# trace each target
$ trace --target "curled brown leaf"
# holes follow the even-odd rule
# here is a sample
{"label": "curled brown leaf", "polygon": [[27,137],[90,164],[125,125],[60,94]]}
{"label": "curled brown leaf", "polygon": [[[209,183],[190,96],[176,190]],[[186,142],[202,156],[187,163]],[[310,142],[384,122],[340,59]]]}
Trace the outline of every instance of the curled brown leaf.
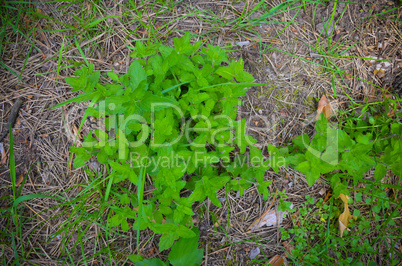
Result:
{"label": "curled brown leaf", "polygon": [[317,111],[316,119],[318,119],[319,115],[322,113],[324,113],[325,117],[328,119],[331,114],[331,105],[329,101],[326,97],[327,96],[323,95],[320,100],[318,104]]}

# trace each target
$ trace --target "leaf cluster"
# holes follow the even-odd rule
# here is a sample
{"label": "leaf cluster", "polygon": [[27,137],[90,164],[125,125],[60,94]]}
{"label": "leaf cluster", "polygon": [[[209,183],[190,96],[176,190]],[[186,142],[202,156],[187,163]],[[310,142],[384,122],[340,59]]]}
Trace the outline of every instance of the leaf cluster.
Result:
{"label": "leaf cluster", "polygon": [[[161,236],[159,244],[160,251],[168,249],[180,238],[193,238],[192,205],[196,202],[202,202],[208,197],[216,207],[222,206],[217,196],[217,191],[225,186],[241,193],[255,183],[265,199],[269,198],[267,187],[271,181],[264,181],[264,173],[270,166],[266,163],[261,151],[252,145],[256,141],[246,134],[246,119],[237,120],[237,106],[242,103],[239,97],[245,96],[248,87],[254,85],[252,75],[246,72],[242,60],[230,62],[224,49],[212,46],[201,47],[201,42],[190,44],[190,33],[181,38],[174,38],[174,47],[165,46],[159,43],[155,44],[137,42],[135,49],[131,54],[135,59],[129,67],[127,73],[120,75],[110,71],[104,77],[90,65],[77,70],[74,77],[66,78],[66,82],[72,86],[74,91],[84,91],[79,96],[66,102],[92,101],[86,110],[84,118],[92,116],[103,122],[104,127],[90,132],[84,139],[82,147],[72,147],[71,151],[76,154],[73,167],[81,167],[93,157],[106,166],[108,185],[105,192],[105,200],[109,200],[110,191],[115,191],[118,184],[130,184],[137,188],[139,196],[142,183],[141,171],[145,171],[147,179],[151,181],[152,195],[142,202],[134,193],[127,191],[113,193],[120,198],[111,206],[113,213],[109,218],[109,226],[120,226],[124,232],[130,230],[130,221],[134,221],[131,228],[139,230],[150,229]],[[109,82],[99,82],[103,77]]]}
{"label": "leaf cluster", "polygon": [[354,185],[363,180],[364,174],[373,168],[375,168],[374,174],[375,184],[380,184],[381,179],[386,175],[387,170],[391,170],[395,175],[402,176],[401,160],[402,156],[402,124],[399,120],[388,119],[384,122],[370,118],[368,123],[361,119],[357,119],[353,122],[348,120],[349,127],[344,126],[344,129],[333,128],[322,113],[316,124],[315,128],[316,134],[311,138],[305,134],[296,137],[288,147],[282,148],[280,153],[276,147],[270,146],[269,150],[271,157],[276,157],[281,156],[285,158],[285,163],[278,164],[273,168],[276,172],[280,166],[290,166],[304,174],[309,185],[311,186],[322,176],[327,177],[330,181],[334,192],[334,196],[338,197],[341,193],[346,195],[350,193],[347,189],[347,180],[353,180]]}

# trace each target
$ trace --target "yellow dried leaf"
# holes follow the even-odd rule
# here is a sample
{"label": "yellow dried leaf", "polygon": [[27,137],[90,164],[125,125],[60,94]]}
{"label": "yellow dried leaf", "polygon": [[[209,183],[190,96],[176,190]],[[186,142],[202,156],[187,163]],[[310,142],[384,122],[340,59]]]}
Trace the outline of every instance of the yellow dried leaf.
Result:
{"label": "yellow dried leaf", "polygon": [[270,211],[266,213],[257,219],[250,228],[249,230],[253,231],[265,226],[269,227],[270,226],[277,226],[277,225],[282,223],[283,219],[283,212],[274,210],[270,210]]}
{"label": "yellow dried leaf", "polygon": [[343,194],[340,194],[339,198],[344,202],[344,211],[339,217],[339,226],[340,234],[341,238],[343,236],[343,232],[347,229],[347,225],[349,224],[349,220],[353,218],[353,215],[350,214],[348,206],[348,199],[349,197]]}
{"label": "yellow dried leaf", "polygon": [[284,264],[284,260],[280,255],[276,255],[269,261],[269,265],[278,266],[279,266]]}
{"label": "yellow dried leaf", "polygon": [[16,183],[16,187],[20,186],[24,179],[24,175],[22,173]]}
{"label": "yellow dried leaf", "polygon": [[376,75],[380,78],[383,78],[385,75],[385,70],[384,69],[380,69]]}
{"label": "yellow dried leaf", "polygon": [[[261,223],[261,221],[267,214],[269,215],[270,210],[274,203],[277,195],[278,193],[278,191],[277,190],[274,196],[273,200],[267,210],[256,220],[254,222],[247,230],[247,231],[252,230],[254,230],[261,227],[262,226],[266,224],[266,221],[265,223]],[[276,211],[274,211],[275,216],[276,218]],[[276,224],[276,220],[275,218],[275,222]],[[280,223],[282,222],[281,220]]]}
{"label": "yellow dried leaf", "polygon": [[318,119],[318,118],[321,113],[324,113],[325,117],[328,119],[331,114],[331,106],[329,100],[325,97],[327,96],[323,95],[320,100],[318,104],[316,119]]}

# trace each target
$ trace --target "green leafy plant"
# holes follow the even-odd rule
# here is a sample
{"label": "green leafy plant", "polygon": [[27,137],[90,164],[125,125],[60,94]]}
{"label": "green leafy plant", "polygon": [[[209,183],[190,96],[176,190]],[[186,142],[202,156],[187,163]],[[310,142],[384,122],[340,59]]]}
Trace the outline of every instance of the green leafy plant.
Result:
{"label": "green leafy plant", "polygon": [[[80,167],[93,157],[103,164],[107,173],[103,194],[104,200],[113,202],[108,220],[110,227],[120,226],[123,231],[128,231],[131,227],[138,232],[147,228],[160,235],[159,251],[169,249],[179,238],[187,240],[180,240],[174,245],[179,245],[196,237],[196,233],[192,229],[192,205],[196,202],[201,202],[208,198],[218,207],[222,205],[217,196],[217,191],[225,187],[242,193],[254,183],[266,201],[269,195],[267,187],[272,182],[264,180],[264,173],[270,166],[270,162],[265,161],[261,151],[252,145],[256,141],[246,134],[246,119],[237,121],[237,105],[242,104],[238,97],[244,96],[249,86],[255,85],[253,76],[243,70],[243,61],[229,61],[225,51],[218,47],[210,46],[201,48],[201,41],[190,45],[190,34],[186,34],[182,39],[174,38],[174,48],[158,44],[145,45],[138,41],[131,56],[136,58],[125,75],[118,75],[112,71],[107,73],[110,83],[104,85],[99,82],[101,74],[91,64],[76,71],[77,78],[69,77],[65,80],[73,87],[73,91],[84,91],[81,95],[58,106],[71,102],[92,101],[85,112],[84,119],[88,116],[98,117],[105,127],[89,132],[81,147],[72,147],[71,151],[75,153],[74,167]],[[152,187],[152,194],[144,198],[144,188],[146,180]],[[132,190],[118,191],[122,188],[116,184],[134,185],[136,192]],[[169,260],[178,260],[173,247]],[[250,157],[245,154],[249,149]]]}
{"label": "green leafy plant", "polygon": [[[281,229],[283,240],[290,238],[294,240],[295,248],[292,252],[294,261],[313,264],[328,262],[335,262],[347,265],[358,263],[361,256],[378,252],[373,247],[377,241],[383,242],[386,238],[399,237],[401,233],[399,229],[393,227],[395,223],[394,218],[400,214],[399,209],[402,203],[389,197],[385,189],[393,187],[398,192],[402,187],[395,185],[388,184],[384,178],[389,179],[392,173],[396,176],[401,176],[402,134],[402,128],[401,117],[396,108],[397,100],[385,99],[384,101],[358,106],[345,117],[341,114],[340,128],[333,128],[322,113],[315,127],[316,132],[312,139],[306,135],[297,136],[288,147],[279,149],[270,146],[268,150],[273,158],[286,157],[286,163],[277,164],[273,169],[278,172],[280,166],[290,166],[305,174],[308,184],[312,185],[321,177],[327,178],[331,185],[333,197],[328,205],[321,199],[314,204],[314,199],[308,196],[304,205],[300,209],[297,224],[290,230]],[[344,231],[344,236],[339,236],[338,219],[342,211],[341,202],[338,198],[341,194],[348,195],[354,195],[354,200],[350,197],[349,202],[352,207],[354,219],[350,219],[351,232]],[[376,223],[375,229],[381,231],[380,235],[372,241],[367,237],[372,231],[372,223]],[[374,168],[374,177],[371,181],[364,175]],[[368,213],[360,213],[364,206],[369,206],[373,217]],[[395,254],[391,252],[389,257],[392,264],[398,261]]]}
{"label": "green leafy plant", "polygon": [[129,258],[132,262],[135,262],[137,266],[156,265],[169,265],[169,263],[173,266],[178,265],[200,265],[202,261],[203,257],[203,249],[198,249],[199,232],[197,228],[193,228],[194,233],[195,232],[196,236],[189,238],[182,238],[176,242],[172,247],[168,257],[169,262],[170,263],[164,262],[157,258],[149,259],[145,259],[141,256],[137,255],[130,255]]}
{"label": "green leafy plant", "polygon": [[[375,166],[375,181],[378,182],[384,177],[388,169],[392,170],[395,175],[401,176],[402,130],[402,122],[389,118],[383,121],[384,117],[376,119],[371,115],[368,123],[362,119],[347,120],[343,129],[332,128],[322,113],[315,127],[316,133],[312,139],[306,134],[300,135],[292,140],[293,144],[281,149],[281,156],[286,158],[286,163],[277,164],[273,168],[276,172],[280,166],[291,166],[305,175],[309,185],[313,185],[318,180],[321,175],[326,175],[331,181],[335,196],[339,196],[340,193],[348,194],[341,180],[352,179],[356,183],[362,180],[364,174]],[[268,149],[272,157],[278,157],[278,149],[270,145]]]}
{"label": "green leafy plant", "polygon": [[[337,223],[338,216],[340,215],[342,206],[339,205],[341,201],[333,198],[326,202],[322,198],[316,201],[311,197],[306,195],[306,200],[298,210],[298,214],[293,217],[294,226],[290,229],[286,230],[281,228],[282,240],[288,240],[295,247],[290,251],[291,258],[295,263],[304,265],[309,264],[337,263],[341,265],[361,265],[361,258],[364,254],[368,260],[378,251],[375,248],[376,244],[381,242],[387,238],[391,239],[400,237],[401,232],[397,227],[393,227],[392,219],[393,215],[382,221],[379,219],[371,219],[365,215],[360,214],[359,207],[362,208],[361,198],[362,192],[360,196],[356,196],[354,201],[351,197],[349,202],[354,210],[353,211],[355,218],[351,220],[350,231],[345,231],[344,236],[340,238]],[[395,265],[398,263],[398,254],[393,251],[394,247],[390,245],[389,258],[390,264]],[[378,224],[376,230],[380,230],[381,234],[376,239],[370,240],[373,228],[372,223]]]}

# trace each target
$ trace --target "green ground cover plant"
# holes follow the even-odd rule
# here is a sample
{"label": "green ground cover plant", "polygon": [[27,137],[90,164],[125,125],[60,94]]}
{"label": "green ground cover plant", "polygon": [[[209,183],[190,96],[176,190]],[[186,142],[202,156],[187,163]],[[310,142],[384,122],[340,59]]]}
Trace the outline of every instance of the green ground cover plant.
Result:
{"label": "green ground cover plant", "polygon": [[[318,7],[327,5],[328,1],[288,1],[279,2],[249,1],[241,7],[235,0],[232,6],[196,5],[183,5],[182,1],[134,1],[116,3],[116,13],[110,12],[110,7],[99,1],[61,3],[56,10],[66,17],[72,12],[68,7],[78,3],[77,12],[67,24],[43,12],[30,2],[6,2],[1,8],[0,53],[6,54],[0,65],[20,79],[32,52],[52,53],[34,44],[37,32],[52,36],[51,49],[56,49],[53,55],[55,67],[36,74],[50,80],[56,72],[56,81],[62,81],[70,68],[85,65],[75,73],[77,78],[65,78],[74,90],[84,93],[68,102],[91,102],[84,116],[96,116],[104,125],[85,136],[83,147],[72,147],[75,168],[83,167],[86,180],[75,183],[60,193],[72,193],[74,197],[52,198],[57,202],[64,202],[29,217],[22,202],[37,198],[51,198],[53,194],[26,194],[25,179],[18,187],[14,161],[10,153],[11,195],[2,196],[12,203],[1,211],[1,218],[7,219],[7,230],[0,233],[5,244],[1,249],[5,255],[9,244],[15,253],[12,263],[19,264],[44,255],[57,240],[61,239],[58,253],[48,260],[87,265],[100,258],[111,263],[131,260],[138,265],[176,265],[201,264],[204,252],[199,247],[199,232],[191,219],[198,214],[192,207],[208,198],[215,205],[229,208],[218,195],[220,189],[226,189],[226,199],[233,190],[241,195],[255,185],[264,200],[271,198],[267,187],[272,183],[264,178],[264,173],[271,168],[281,176],[286,166],[304,173],[310,186],[323,182],[332,187],[333,197],[326,201],[309,199],[297,210],[300,216],[289,230],[282,229],[282,240],[289,239],[295,246],[291,258],[294,264],[336,263],[362,265],[361,256],[369,257],[372,264],[376,255],[389,258],[389,265],[397,264],[401,257],[396,248],[402,234],[395,224],[400,216],[399,186],[401,173],[401,122],[397,100],[386,98],[377,102],[363,103],[356,101],[344,79],[345,75],[387,91],[362,78],[358,70],[351,75],[338,61],[368,60],[363,56],[352,56],[354,47],[364,43],[322,36],[312,46],[309,39],[296,38],[317,55],[310,60],[308,54],[291,52],[286,43],[275,45],[269,41],[286,36],[285,30],[299,25],[296,19],[313,4],[313,31],[315,26],[315,13]],[[314,74],[326,74],[332,78],[332,92],[335,97],[347,96],[354,106],[341,114],[338,126],[322,117],[317,122],[314,136],[301,135],[284,147],[267,146],[269,158],[253,145],[254,140],[246,135],[246,121],[238,120],[237,107],[250,86],[255,86],[253,77],[244,71],[242,61],[231,61],[227,51],[213,46],[204,47],[205,43],[213,43],[224,34],[221,44],[231,48],[234,41],[247,40],[260,46],[256,51],[260,57],[273,51],[281,52],[318,69]],[[120,75],[121,71],[98,71],[91,62],[107,62],[111,65],[121,59],[110,57],[109,49],[119,54],[125,48],[133,49],[132,57],[136,59],[131,65],[127,74]],[[344,205],[337,195],[350,195],[349,204],[353,216],[342,238],[339,234],[338,220]],[[24,244],[37,239],[40,230],[58,219],[62,221],[47,239],[45,248]],[[214,225],[228,236],[232,217],[227,216],[227,226],[219,225],[220,217],[204,203],[202,212],[208,212]],[[164,261],[157,258],[148,259],[142,248],[157,239],[162,257],[170,252]],[[335,2],[330,17],[325,19],[326,24],[342,22],[353,2],[348,1],[336,20],[334,14],[340,2]],[[181,35],[189,31],[204,43],[190,44],[188,33],[183,39],[174,39],[175,48],[162,45],[175,33]],[[10,63],[11,53],[5,51],[12,45],[23,52],[22,69]],[[131,230],[137,231],[136,255],[127,253],[115,239],[124,239],[124,247],[130,247]],[[198,30],[194,25],[175,29],[174,24],[195,18],[203,22]],[[278,210],[294,212],[283,191],[280,195]],[[285,24],[278,32],[263,34],[266,25]],[[267,263],[269,258],[261,250],[261,255],[250,263]],[[35,230],[26,235],[22,229],[36,219]],[[43,213],[61,208],[56,216],[43,220]],[[102,164],[102,172],[88,167],[95,159]],[[116,35],[125,43],[113,43],[117,50],[109,48]],[[291,10],[297,11],[289,19],[281,20]],[[25,42],[29,43],[27,52],[18,46]],[[55,45],[54,33],[60,37],[60,46]],[[236,52],[251,51],[243,47],[236,47]],[[386,243],[388,250],[380,250],[381,243]],[[247,239],[231,244],[236,248]],[[99,228],[93,239],[93,227]],[[261,238],[261,248],[268,241]],[[375,16],[393,12],[394,8]],[[54,24],[61,25],[61,29],[54,29]],[[14,147],[10,139],[10,152]],[[7,265],[6,254],[2,262]]]}
{"label": "green ground cover plant", "polygon": [[[112,72],[107,72],[108,84],[100,84],[100,72],[94,70],[93,65],[85,66],[75,72],[76,78],[65,78],[75,91],[81,90],[85,93],[67,102],[92,100],[83,117],[93,116],[104,122],[104,128],[91,131],[85,138],[82,147],[72,147],[71,151],[75,153],[74,168],[82,167],[93,156],[106,167],[107,177],[102,180],[106,185],[98,191],[106,202],[113,202],[108,217],[108,228],[119,227],[125,232],[132,228],[137,231],[137,251],[139,255],[139,232],[148,228],[156,234],[160,234],[159,251],[172,248],[169,258],[170,264],[179,265],[184,261],[191,264],[200,264],[203,251],[195,244],[198,240],[197,231],[192,222],[192,205],[196,202],[202,202],[208,197],[215,206],[222,206],[215,193],[224,187],[241,193],[255,183],[265,201],[269,195],[267,187],[271,182],[264,179],[264,172],[271,168],[277,173],[280,167],[292,167],[306,175],[307,182],[311,187],[322,175],[330,182],[335,199],[342,195],[350,195],[350,183],[357,184],[363,182],[368,185],[360,192],[371,196],[365,201],[371,204],[374,211],[385,215],[391,204],[398,204],[383,193],[382,189],[388,185],[381,183],[388,169],[401,176],[401,122],[386,116],[397,106],[395,101],[387,100],[380,103],[364,105],[359,117],[345,119],[340,128],[332,126],[322,113],[315,126],[316,133],[312,139],[307,135],[297,136],[288,147],[279,148],[268,144],[269,162],[253,144],[254,140],[245,134],[245,119],[236,122],[238,98],[245,95],[246,87],[252,85],[253,77],[243,70],[243,62],[228,61],[225,51],[217,47],[201,48],[201,41],[190,45],[190,35],[186,34],[182,39],[174,38],[174,49],[160,44],[138,42],[131,56],[137,59],[131,64],[127,74],[119,76]],[[148,260],[133,254],[129,258],[140,266],[155,263],[164,264],[158,259]],[[152,196],[144,198],[144,187],[147,180],[152,181]],[[375,167],[375,180],[369,182],[363,178],[364,174]],[[335,208],[322,219],[330,221],[340,216]],[[300,257],[306,245],[296,247],[293,253],[296,259]],[[321,253],[304,257],[305,262],[316,262]],[[290,231],[301,239],[305,234],[296,228]],[[343,238],[337,237],[325,240],[335,245]],[[181,246],[193,247],[182,253],[175,252]],[[396,213],[388,214],[388,221],[391,226]],[[362,117],[367,111],[370,115],[367,122]],[[127,189],[123,184],[135,185]]]}
{"label": "green ground cover plant", "polygon": [[[279,156],[285,156],[287,164],[306,175],[307,181],[309,185],[313,185],[319,178],[322,174],[335,173],[329,175],[332,182],[335,196],[339,196],[340,193],[349,194],[342,190],[341,179],[351,179],[356,183],[362,180],[365,173],[375,166],[375,181],[379,182],[385,175],[388,169],[391,169],[395,175],[401,176],[401,156],[402,151],[401,146],[402,142],[401,138],[402,126],[400,121],[388,117],[385,121],[381,121],[385,117],[377,118],[370,116],[368,123],[362,119],[356,119],[356,124],[348,120],[347,124],[347,128],[341,129],[330,127],[323,113],[321,113],[320,117],[315,126],[316,133],[310,142],[310,136],[305,134],[298,136],[291,141],[295,144],[290,146],[290,154],[286,154],[287,150],[282,148],[283,153]],[[269,146],[272,156],[278,154],[276,146]]]}
{"label": "green ground cover plant", "polygon": [[[390,238],[388,248],[390,265],[397,265],[401,255],[394,252],[395,246],[402,233],[395,225],[395,220],[400,214],[400,208],[402,204],[396,197],[389,197],[386,191],[392,188],[398,191],[402,188],[388,183],[386,179],[390,179],[393,173],[399,181],[402,175],[401,168],[402,148],[402,126],[400,113],[393,117],[397,101],[389,99],[383,101],[359,106],[358,111],[343,118],[338,128],[332,128],[322,113],[315,127],[316,133],[311,141],[307,134],[294,138],[289,150],[282,149],[282,156],[287,158],[287,164],[306,175],[308,185],[313,185],[320,177],[324,177],[330,182],[333,195],[330,202],[324,203],[322,198],[315,203],[312,197],[306,195],[306,203],[299,210],[300,215],[294,227],[287,231],[282,228],[282,239],[287,240],[292,233],[295,249],[291,252],[295,263],[339,263],[343,265],[363,265],[359,258],[364,254],[377,254],[378,250],[374,248],[376,241],[387,241],[386,235],[395,235]],[[349,220],[352,231],[344,231],[344,235],[339,236],[337,221],[342,212],[339,199],[340,195],[350,196],[348,201],[354,211]],[[371,221],[376,223],[375,229],[380,232],[378,237],[371,241],[366,237],[372,233]],[[364,175],[374,168],[374,179],[367,179]],[[370,211],[373,215],[373,219],[370,218]],[[363,214],[359,209],[366,210]],[[271,150],[277,149],[273,146]],[[272,155],[277,156],[273,151]]]}
{"label": "green ground cover plant", "polygon": [[[109,201],[113,202],[108,220],[108,226],[113,227],[120,226],[124,232],[132,228],[138,231],[149,228],[156,234],[161,234],[158,250],[163,251],[173,246],[169,260],[176,259],[174,242],[180,238],[192,241],[196,235],[192,229],[192,205],[196,202],[202,202],[208,197],[215,206],[222,206],[215,193],[223,187],[242,192],[254,183],[266,201],[269,195],[267,188],[271,181],[264,181],[264,173],[270,167],[260,150],[250,145],[256,141],[246,135],[246,119],[236,121],[237,107],[241,102],[237,97],[244,96],[249,86],[254,85],[252,76],[243,70],[243,61],[228,61],[225,50],[218,47],[210,46],[200,49],[201,41],[190,45],[190,34],[186,34],[183,38],[174,38],[174,48],[158,44],[144,44],[137,42],[135,49],[130,56],[137,58],[130,66],[127,74],[119,76],[112,72],[107,73],[110,83],[104,85],[99,82],[100,72],[94,70],[93,65],[85,66],[75,72],[76,78],[65,78],[75,91],[81,90],[85,93],[67,102],[91,100],[90,106],[85,110],[85,116],[94,116],[103,121],[105,126],[103,130],[97,129],[87,135],[81,147],[72,147],[71,151],[76,154],[73,165],[77,168],[82,166],[93,156],[106,167],[108,174],[104,180],[106,185],[102,193],[105,202]],[[144,197],[144,187],[147,180],[152,182],[152,197]],[[130,190],[121,191],[116,184],[130,182],[134,187]],[[251,156],[244,155],[248,147]],[[175,245],[182,245],[183,240],[179,240]],[[137,252],[139,242],[137,236]]]}

